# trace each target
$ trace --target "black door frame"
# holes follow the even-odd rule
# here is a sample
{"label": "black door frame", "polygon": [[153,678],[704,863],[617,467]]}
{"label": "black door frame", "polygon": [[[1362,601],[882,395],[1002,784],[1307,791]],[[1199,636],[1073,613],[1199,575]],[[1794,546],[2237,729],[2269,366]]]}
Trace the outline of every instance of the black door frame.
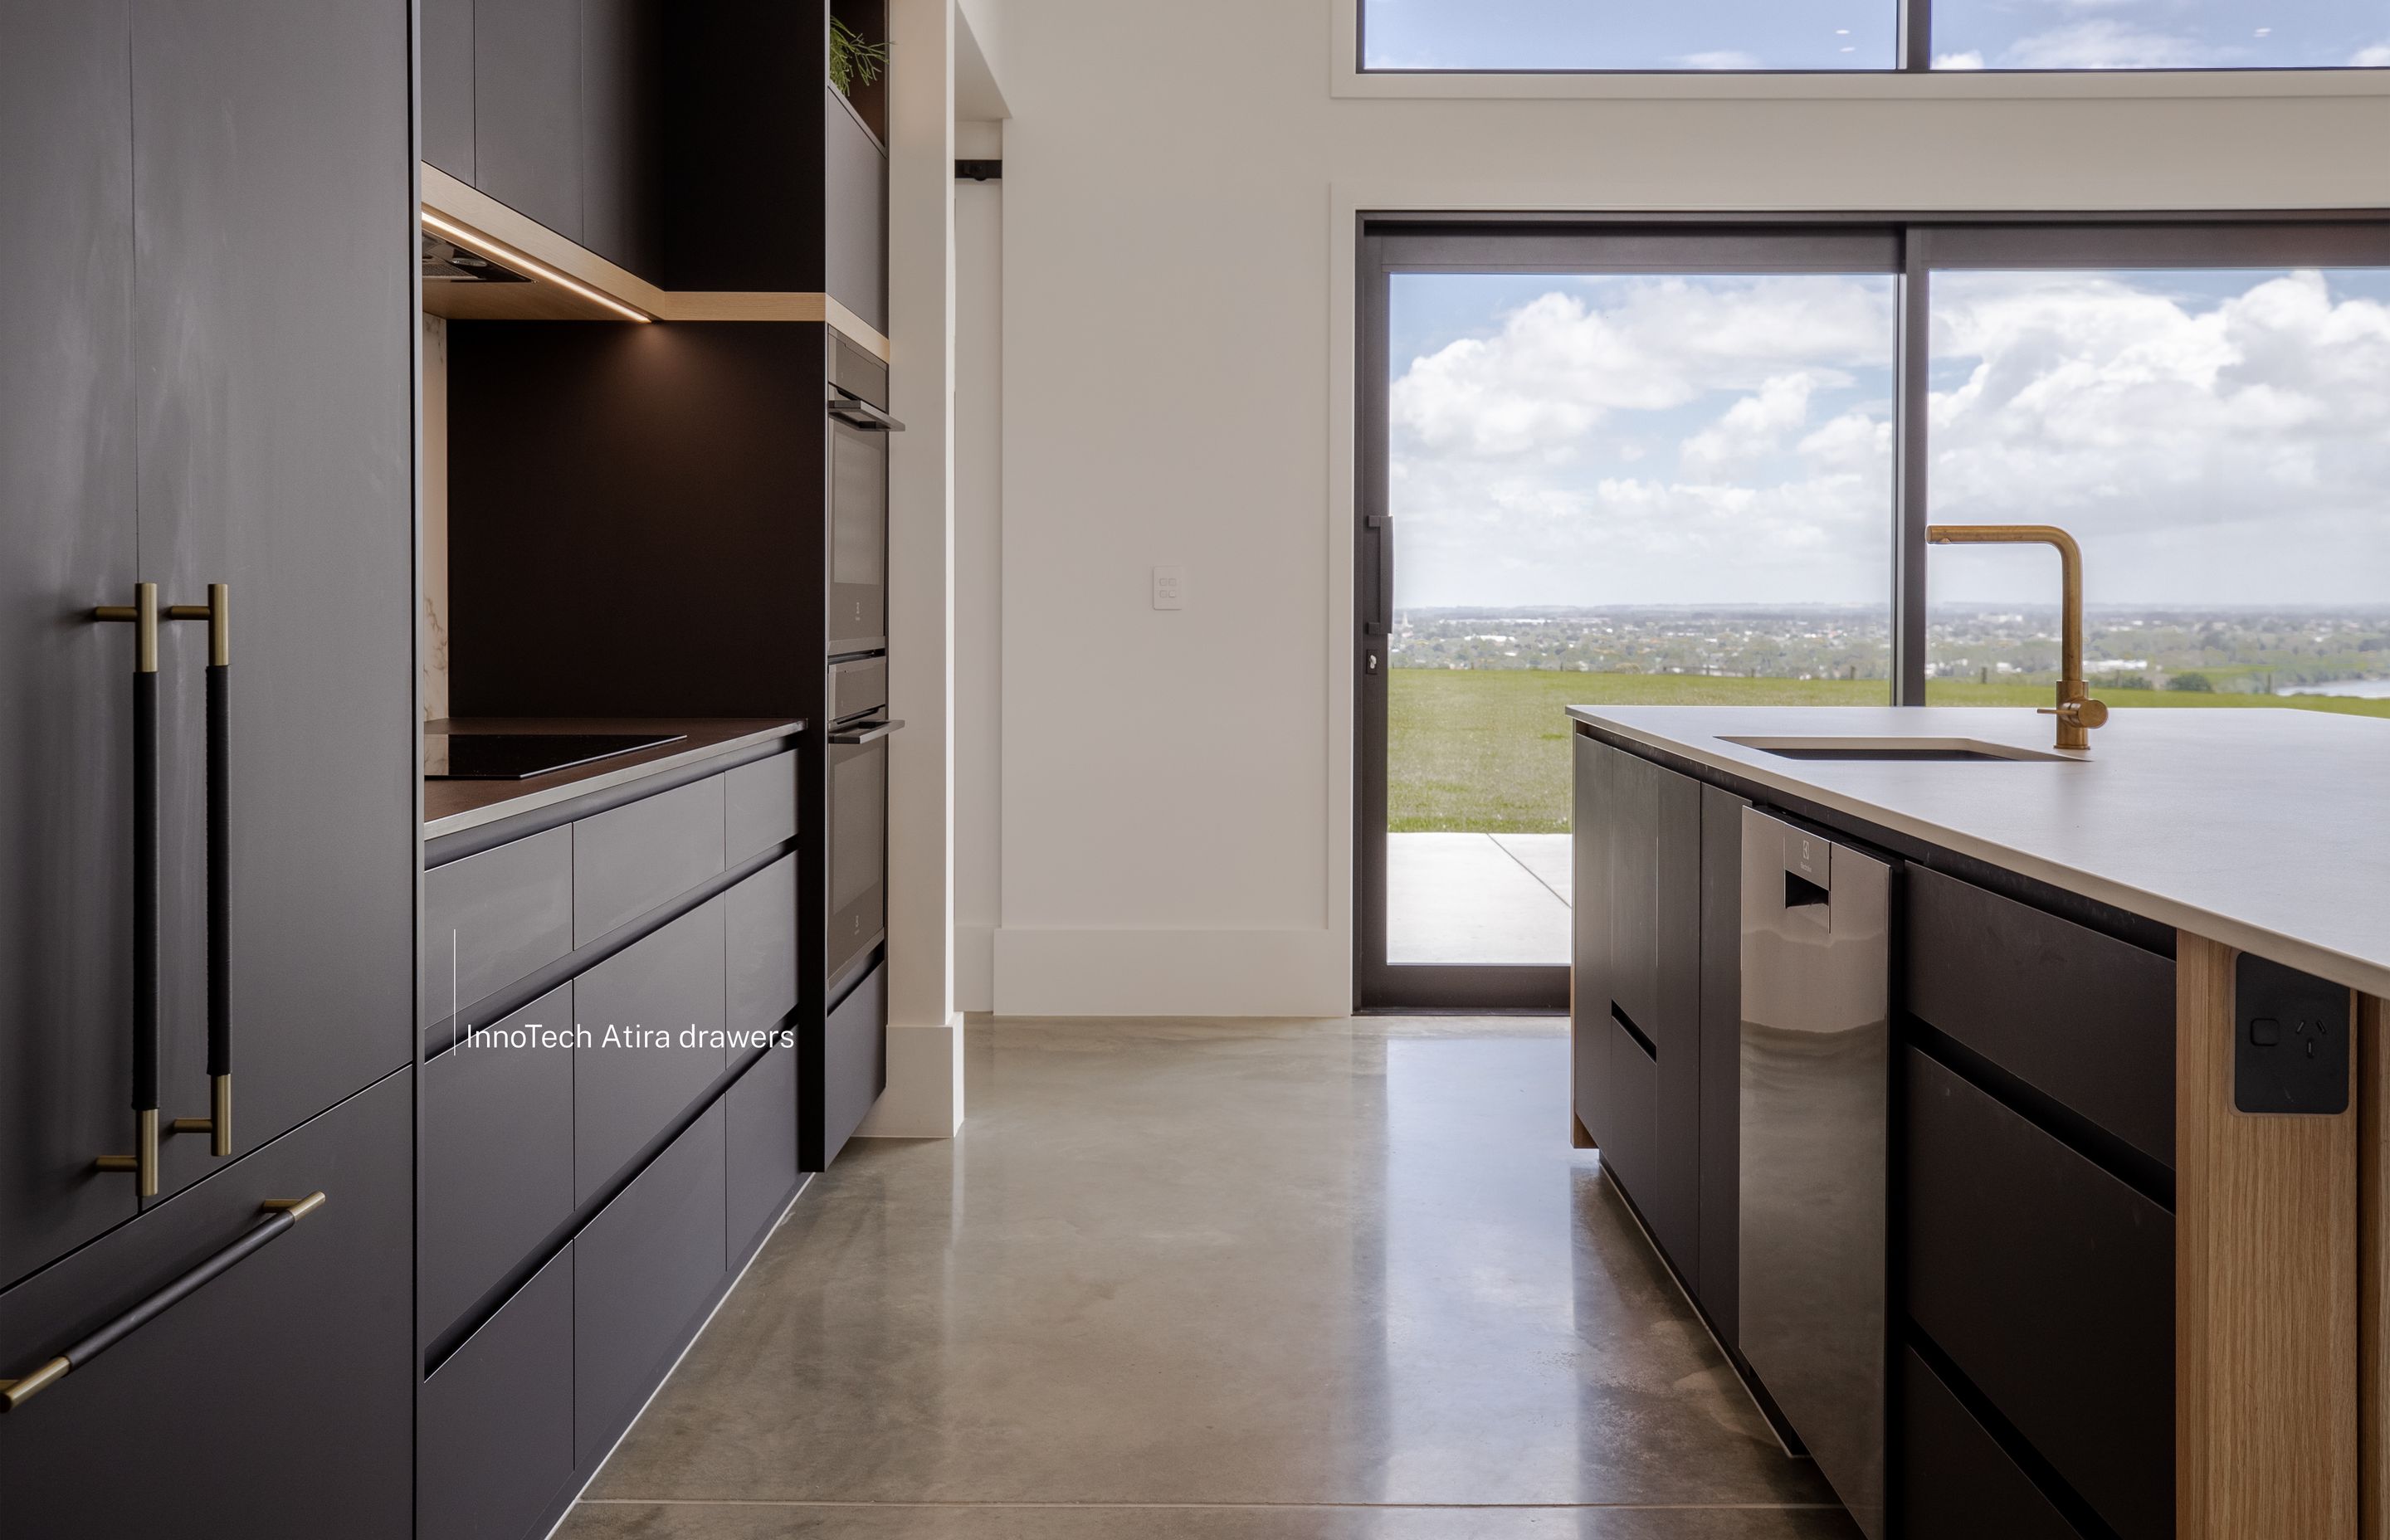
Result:
{"label": "black door frame", "polygon": [[1894,704],[1923,705],[1926,681],[1927,364],[1931,272],[1939,270],[2390,266],[2390,221],[2360,212],[1936,214],[1923,220],[1879,214],[1684,215],[1362,213],[1356,233],[1355,611],[1356,728],[1353,912],[1355,1010],[1564,1011],[1569,1007],[1569,967],[1390,964],[1386,958],[1388,650],[1394,607],[1394,526],[1388,505],[1391,280],[1396,273],[1652,274],[1884,273],[1896,278],[1891,592]]}

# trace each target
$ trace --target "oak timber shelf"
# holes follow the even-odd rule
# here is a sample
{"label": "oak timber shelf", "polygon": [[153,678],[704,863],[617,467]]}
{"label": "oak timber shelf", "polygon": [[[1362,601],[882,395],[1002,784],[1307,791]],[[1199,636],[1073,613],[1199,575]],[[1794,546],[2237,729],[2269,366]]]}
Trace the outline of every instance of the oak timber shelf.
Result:
{"label": "oak timber shelf", "polygon": [[530,283],[441,283],[423,286],[424,311],[454,319],[622,321],[630,318],[606,304],[608,299],[656,321],[822,322],[886,363],[890,356],[889,340],[832,296],[816,292],[772,291],[741,292],[662,289],[433,166],[421,165],[421,205],[427,219],[452,228],[457,241],[505,263],[510,255],[533,260],[520,265]]}

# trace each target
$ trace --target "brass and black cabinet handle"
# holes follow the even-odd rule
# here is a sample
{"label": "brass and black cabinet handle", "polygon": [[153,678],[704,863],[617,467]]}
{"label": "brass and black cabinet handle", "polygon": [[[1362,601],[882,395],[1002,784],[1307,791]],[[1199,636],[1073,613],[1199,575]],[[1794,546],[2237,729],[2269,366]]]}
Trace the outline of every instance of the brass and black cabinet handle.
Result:
{"label": "brass and black cabinet handle", "polygon": [[828,736],[828,743],[838,746],[855,746],[867,744],[885,738],[905,726],[903,719],[874,722],[832,730]]}
{"label": "brass and black cabinet handle", "polygon": [[161,865],[158,745],[158,673],[160,612],[157,584],[137,583],[134,606],[100,606],[92,612],[96,622],[132,622],[135,627],[135,665],[134,676],[134,808],[133,1109],[135,1115],[135,1154],[99,1156],[94,1164],[99,1171],[134,1173],[139,1197],[153,1198],[158,1190],[158,1126]]}
{"label": "brass and black cabinet handle", "polygon": [[164,612],[170,621],[205,621],[209,626],[209,659],[205,672],[207,833],[207,968],[208,1072],[211,1087],[211,1116],[174,1119],[170,1133],[210,1133],[212,1156],[222,1158],[232,1154],[231,1123],[232,1045],[230,895],[230,761],[228,584],[210,584],[208,603],[203,606],[171,606]]}
{"label": "brass and black cabinet handle", "polygon": [[301,1199],[269,1200],[260,1205],[259,1217],[234,1241],[19,1380],[0,1380],[0,1412],[11,1412],[75,1368],[84,1367],[111,1347],[291,1228],[327,1200],[321,1190]]}

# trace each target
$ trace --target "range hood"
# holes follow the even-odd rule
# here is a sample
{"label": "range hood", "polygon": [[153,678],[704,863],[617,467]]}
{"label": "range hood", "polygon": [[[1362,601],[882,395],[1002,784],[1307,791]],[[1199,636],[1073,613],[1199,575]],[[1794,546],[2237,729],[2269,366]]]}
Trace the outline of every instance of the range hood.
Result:
{"label": "range hood", "polygon": [[421,276],[424,283],[524,284],[532,281],[530,277],[427,229],[421,233]]}

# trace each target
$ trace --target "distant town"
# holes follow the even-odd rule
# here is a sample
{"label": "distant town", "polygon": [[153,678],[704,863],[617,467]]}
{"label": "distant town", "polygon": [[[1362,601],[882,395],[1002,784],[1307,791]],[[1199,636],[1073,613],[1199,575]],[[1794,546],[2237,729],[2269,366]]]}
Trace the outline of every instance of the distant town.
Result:
{"label": "distant town", "polygon": [[[1395,668],[1520,670],[1805,679],[1881,679],[1889,676],[1889,616],[1881,609],[1828,606],[1646,607],[1598,608],[1432,608],[1397,611],[1389,660]],[[2255,694],[2283,693],[2346,683],[2355,694],[2390,694],[2390,605],[2358,610],[2267,608],[2097,608],[2086,613],[2086,676],[2111,688],[2179,689]],[[2059,615],[2056,609],[1953,605],[1935,608],[1928,634],[1929,672],[1934,678],[2016,684],[2053,681],[2059,666]]]}

